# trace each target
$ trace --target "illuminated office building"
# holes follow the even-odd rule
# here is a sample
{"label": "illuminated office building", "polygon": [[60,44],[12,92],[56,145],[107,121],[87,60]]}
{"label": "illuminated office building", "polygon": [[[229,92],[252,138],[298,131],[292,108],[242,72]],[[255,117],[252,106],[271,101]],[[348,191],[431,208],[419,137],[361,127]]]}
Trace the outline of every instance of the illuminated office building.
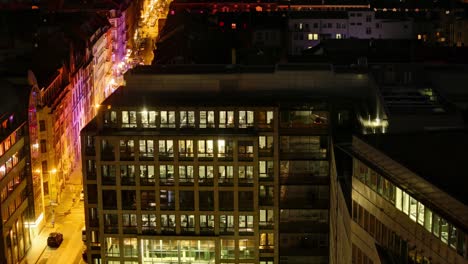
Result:
{"label": "illuminated office building", "polygon": [[[127,86],[121,88],[103,102],[95,119],[82,130],[83,167],[85,196],[85,217],[87,232],[88,263],[207,263],[345,263],[343,259],[349,256],[352,249],[336,245],[337,238],[342,232],[335,232],[335,210],[331,211],[331,176],[331,127],[333,122],[339,126],[348,123],[351,113],[332,106],[332,99],[324,97],[344,88],[357,92],[367,88],[367,75],[333,73],[327,69],[307,70],[303,75],[293,71],[257,68],[249,72],[237,71],[233,74],[232,68],[204,68],[199,65],[197,74],[184,74],[186,69],[153,71],[149,66],[126,75]],[[335,253],[345,248],[347,252]]]}

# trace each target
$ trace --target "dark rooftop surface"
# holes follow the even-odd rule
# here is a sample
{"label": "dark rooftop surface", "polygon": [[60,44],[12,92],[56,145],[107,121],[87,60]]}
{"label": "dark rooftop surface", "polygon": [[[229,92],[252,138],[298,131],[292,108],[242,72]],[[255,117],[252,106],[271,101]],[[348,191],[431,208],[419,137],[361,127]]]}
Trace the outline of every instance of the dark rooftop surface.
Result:
{"label": "dark rooftop surface", "polygon": [[362,137],[365,141],[429,182],[435,185],[466,205],[468,205],[468,197],[467,193],[468,179],[468,157],[467,153],[468,145],[468,131],[439,131],[435,132],[430,132],[414,134],[394,134],[366,135]]}
{"label": "dark rooftop surface", "polygon": [[207,92],[203,91],[183,92],[175,92],[159,91],[151,92],[147,90],[143,91],[137,90],[131,90],[125,87],[120,87],[117,91],[105,100],[101,105],[124,106],[172,106],[176,107],[187,106],[194,107],[201,106],[212,107],[227,106],[225,107],[234,106],[274,106],[280,104],[286,104],[290,103],[294,105],[295,102],[305,102],[314,103],[320,101],[321,103],[326,96],[321,96],[312,92],[290,91],[271,91],[241,92]]}

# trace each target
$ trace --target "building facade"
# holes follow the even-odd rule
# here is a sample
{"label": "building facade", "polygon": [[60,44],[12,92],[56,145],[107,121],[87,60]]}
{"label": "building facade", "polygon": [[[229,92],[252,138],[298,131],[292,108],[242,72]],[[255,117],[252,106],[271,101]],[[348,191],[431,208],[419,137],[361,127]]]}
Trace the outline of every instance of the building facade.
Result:
{"label": "building facade", "polygon": [[[199,75],[145,74],[143,69],[141,74],[127,76],[127,87],[122,87],[101,105],[98,115],[82,132],[83,166],[85,197],[85,218],[87,233],[88,262],[122,263],[126,261],[136,263],[341,263],[329,257],[347,246],[330,245],[336,241],[330,238],[330,126],[332,118],[330,105],[327,100],[318,98],[314,92],[292,95],[288,92],[254,92],[245,90],[234,93],[186,93],[182,95],[168,87],[178,87],[179,91],[205,83],[199,89],[216,89],[214,83],[200,82],[217,79],[220,85],[229,85],[222,79],[229,78],[231,83],[237,81],[239,90],[254,85],[258,90],[274,88],[272,78],[291,84],[292,79],[326,75],[311,71],[303,77],[285,72],[257,74],[242,74],[240,78],[229,74]],[[357,78],[347,86],[366,86],[366,81],[354,75],[337,79]],[[309,82],[303,79],[301,85],[313,87]],[[242,84],[243,78],[253,78]]]}
{"label": "building facade", "polygon": [[1,225],[2,229],[2,234],[0,256],[0,262],[8,264],[17,263],[24,257],[31,244],[31,237],[30,230],[34,227],[35,223],[31,216],[31,209],[33,203],[33,199],[29,199],[29,188],[31,176],[28,131],[28,123],[19,116],[12,113],[4,113],[1,118],[0,166],[0,205],[2,221]]}
{"label": "building facade", "polygon": [[350,38],[361,39],[416,39],[417,35],[414,31],[414,21],[410,18],[406,18],[401,14],[396,14],[392,15],[368,10],[350,10],[346,11],[320,11],[291,14],[291,17],[288,22],[290,35],[290,54],[296,55],[300,55],[303,50],[316,46],[321,40],[328,39],[346,39]]}
{"label": "building facade", "polygon": [[[468,263],[467,246],[467,222],[468,210],[462,189],[451,183],[459,177],[448,170],[444,176],[437,169],[441,164],[433,166],[426,163],[436,164],[430,156],[441,158],[441,153],[454,157],[460,147],[447,144],[454,138],[464,141],[466,134],[454,132],[435,132],[434,135],[377,135],[362,138],[354,137],[352,144],[347,150],[351,153],[353,165],[352,192],[352,219],[351,223],[352,239],[353,263],[387,263],[391,260],[403,263]],[[428,156],[419,151],[422,144],[438,139]],[[458,159],[450,157],[450,161],[443,160],[447,166],[454,165]],[[412,141],[411,151],[407,146],[398,147]],[[451,154],[442,151],[443,148],[451,148]],[[421,160],[411,158],[418,153]],[[394,150],[401,149],[399,156]],[[425,166],[417,168],[416,164]],[[428,172],[424,175],[421,171]],[[442,182],[438,177],[443,177]]]}

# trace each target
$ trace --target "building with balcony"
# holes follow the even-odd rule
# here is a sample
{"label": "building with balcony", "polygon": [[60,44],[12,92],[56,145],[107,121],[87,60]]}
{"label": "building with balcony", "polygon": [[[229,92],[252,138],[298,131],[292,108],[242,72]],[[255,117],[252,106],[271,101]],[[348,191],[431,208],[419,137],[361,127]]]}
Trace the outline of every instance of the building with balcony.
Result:
{"label": "building with balcony", "polygon": [[[336,230],[338,225],[345,229],[344,223],[329,218],[337,212],[329,212],[335,196],[330,194],[330,187],[335,180],[331,147],[332,127],[340,128],[351,122],[353,105],[344,103],[369,97],[368,75],[351,73],[335,73],[325,65],[312,67],[288,66],[269,67],[209,66],[156,66],[136,68],[126,75],[127,87],[121,87],[101,104],[96,117],[81,132],[83,153],[82,160],[85,197],[85,215],[88,256],[88,263],[99,261],[114,263],[132,262],[139,263],[349,263],[351,248]],[[339,254],[337,250],[348,250]]]}
{"label": "building with balcony", "polygon": [[[41,202],[42,196],[37,200],[39,208],[34,208],[37,193],[32,194],[32,180],[31,176],[29,138],[27,109],[29,92],[28,87],[26,83],[22,84],[17,80],[9,80],[1,78],[0,81],[3,96],[0,100],[0,190],[1,229],[2,235],[0,246],[0,262],[8,264],[19,263],[23,258],[31,245],[31,238],[34,228],[41,223],[43,215],[42,214]],[[34,217],[35,209],[40,216],[37,221]],[[34,181],[39,180],[35,177]]]}

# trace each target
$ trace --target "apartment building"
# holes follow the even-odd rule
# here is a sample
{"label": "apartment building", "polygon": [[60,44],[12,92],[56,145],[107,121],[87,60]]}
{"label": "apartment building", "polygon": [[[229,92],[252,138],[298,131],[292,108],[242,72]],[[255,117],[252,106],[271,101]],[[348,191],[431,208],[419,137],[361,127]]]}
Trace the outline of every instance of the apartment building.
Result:
{"label": "apartment building", "polygon": [[[1,99],[0,114],[0,195],[1,225],[2,237],[0,245],[0,262],[7,264],[19,263],[25,255],[31,244],[31,238],[34,227],[41,222],[43,216],[40,207],[38,212],[41,216],[37,222],[33,216],[35,197],[31,192],[32,184],[30,161],[30,154],[28,133],[28,117],[21,108],[27,105],[28,92],[26,86],[21,87],[3,79],[0,82],[4,97]],[[37,181],[37,177],[33,180]]]}
{"label": "apartment building", "polygon": [[352,238],[353,263],[388,263],[392,261],[404,263],[468,263],[467,247],[468,213],[466,194],[466,180],[462,178],[464,157],[467,135],[462,131],[440,131],[415,134],[386,134],[354,137],[352,144],[343,148],[352,157],[353,167],[352,190],[352,220],[351,224]]}
{"label": "apartment building", "polygon": [[329,213],[330,203],[330,157],[332,108],[330,101],[319,95],[331,94],[344,87],[360,93],[368,88],[366,77],[355,74],[333,74],[326,70],[303,70],[309,74],[299,74],[295,71],[253,68],[233,70],[232,66],[186,68],[174,66],[143,67],[126,75],[127,86],[121,88],[103,102],[95,119],[82,130],[83,167],[85,196],[85,214],[88,255],[88,262],[129,263],[345,263],[329,259],[337,247],[331,246]]}
{"label": "apartment building", "polygon": [[347,11],[316,11],[292,13],[288,23],[288,27],[290,34],[290,54],[296,55],[300,55],[303,50],[311,48],[319,44],[321,40],[328,39],[347,39],[351,38],[362,39],[416,39],[418,35],[414,33],[414,21],[405,14],[395,13],[376,12],[371,10],[349,10]]}

